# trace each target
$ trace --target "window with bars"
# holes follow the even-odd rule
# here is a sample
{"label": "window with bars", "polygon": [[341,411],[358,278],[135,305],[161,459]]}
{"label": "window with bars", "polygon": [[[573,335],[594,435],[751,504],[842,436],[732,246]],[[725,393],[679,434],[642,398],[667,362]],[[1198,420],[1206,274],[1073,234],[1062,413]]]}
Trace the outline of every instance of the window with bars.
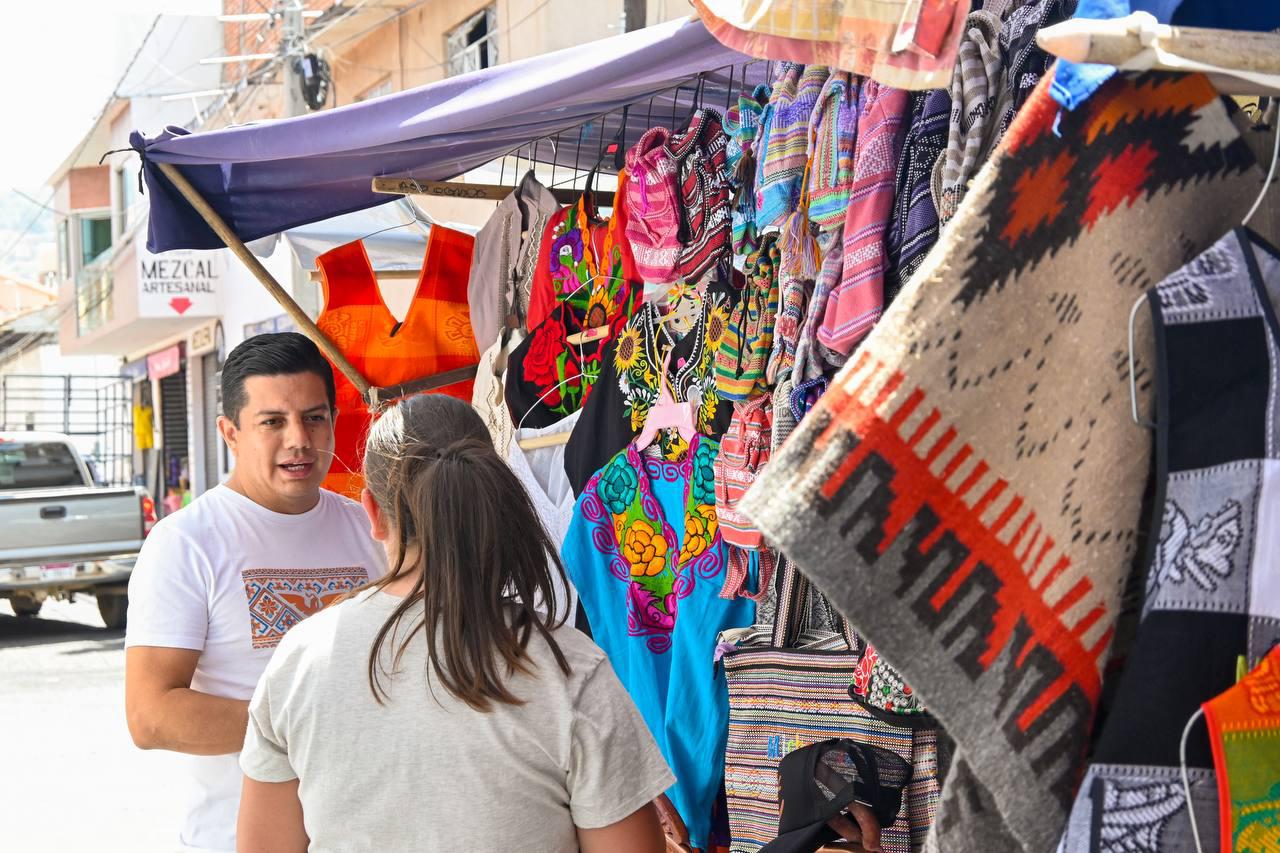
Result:
{"label": "window with bars", "polygon": [[491,5],[473,15],[446,35],[446,52],[448,59],[448,75],[452,76],[490,67],[497,64],[497,16],[496,5]]}

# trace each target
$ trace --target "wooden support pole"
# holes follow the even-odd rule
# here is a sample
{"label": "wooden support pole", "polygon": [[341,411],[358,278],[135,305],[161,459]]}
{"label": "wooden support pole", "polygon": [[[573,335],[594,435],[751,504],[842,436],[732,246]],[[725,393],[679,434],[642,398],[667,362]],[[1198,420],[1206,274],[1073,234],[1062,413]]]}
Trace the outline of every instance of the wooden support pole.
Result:
{"label": "wooden support pole", "polygon": [[224,243],[243,263],[284,309],[301,330],[319,347],[330,360],[355,386],[363,399],[368,400],[370,384],[301,308],[194,187],[173,164],[158,163],[160,170],[200,215]]}

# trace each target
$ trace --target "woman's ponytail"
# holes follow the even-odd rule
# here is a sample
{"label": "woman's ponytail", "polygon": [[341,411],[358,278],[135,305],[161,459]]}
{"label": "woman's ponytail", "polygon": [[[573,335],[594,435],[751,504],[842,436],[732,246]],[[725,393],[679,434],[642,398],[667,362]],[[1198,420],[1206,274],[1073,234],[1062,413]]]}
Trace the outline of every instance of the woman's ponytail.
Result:
{"label": "woman's ponytail", "polygon": [[539,521],[524,486],[495,451],[483,422],[469,406],[449,396],[425,395],[401,402],[373,424],[366,447],[365,482],[398,539],[391,572],[375,585],[381,587],[422,565],[416,584],[377,634],[369,663],[370,686],[380,703],[387,694],[380,680],[386,669],[379,661],[383,645],[420,601],[424,607],[422,620],[408,629],[394,654],[392,668],[398,664],[416,629],[424,630],[432,669],[448,692],[477,710],[490,710],[492,703],[521,704],[505,683],[512,672],[528,672],[527,644],[535,630],[549,645],[562,671],[568,674],[569,665],[550,632],[564,622],[552,572],[560,574],[560,589],[567,585],[555,547]]}

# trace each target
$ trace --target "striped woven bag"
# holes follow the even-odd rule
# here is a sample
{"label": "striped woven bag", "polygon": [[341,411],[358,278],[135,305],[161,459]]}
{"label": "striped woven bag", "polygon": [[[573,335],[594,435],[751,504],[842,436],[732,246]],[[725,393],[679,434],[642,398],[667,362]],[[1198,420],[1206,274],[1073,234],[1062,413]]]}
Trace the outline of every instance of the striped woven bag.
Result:
{"label": "striped woven bag", "polygon": [[725,765],[725,782],[733,853],[755,852],[777,836],[780,813],[778,769],[782,758],[792,751],[830,738],[845,738],[894,751],[912,765],[912,775],[897,822],[881,831],[884,853],[910,853],[921,850],[937,810],[939,791],[936,730],[897,726],[873,717],[849,693],[863,644],[841,618],[839,632],[810,630],[803,614],[810,609],[810,596],[820,596],[790,561],[784,560],[778,578],[778,612],[774,623],[725,633],[721,637],[730,708]]}

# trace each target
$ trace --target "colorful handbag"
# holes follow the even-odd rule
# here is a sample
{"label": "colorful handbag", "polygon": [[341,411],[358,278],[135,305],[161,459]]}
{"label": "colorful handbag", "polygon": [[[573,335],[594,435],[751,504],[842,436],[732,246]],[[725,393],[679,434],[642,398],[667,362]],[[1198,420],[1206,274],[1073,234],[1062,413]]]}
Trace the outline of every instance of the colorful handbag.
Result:
{"label": "colorful handbag", "polygon": [[768,234],[761,237],[758,249],[748,256],[744,270],[746,283],[731,312],[728,327],[716,355],[715,371],[717,392],[723,400],[744,401],[771,391],[766,376],[766,366],[772,350],[779,296],[779,248],[776,234]]}
{"label": "colorful handbag", "polygon": [[682,249],[680,238],[680,205],[679,164],[668,148],[670,132],[664,127],[652,127],[626,154],[626,163],[631,179],[627,187],[627,202],[630,214],[626,224],[626,236],[630,240],[637,273],[648,283],[667,283],[675,280],[677,265]]}
{"label": "colorful handbag", "polygon": [[778,770],[783,757],[794,750],[831,738],[844,738],[893,751],[912,765],[912,774],[897,821],[882,829],[881,842],[884,853],[910,853],[921,850],[937,811],[939,788],[936,730],[895,725],[874,717],[849,694],[864,645],[837,614],[838,631],[814,629],[812,613],[825,601],[790,561],[783,560],[779,575],[777,618],[772,626],[759,626],[722,633],[719,647],[727,680],[730,710],[725,765],[725,783],[733,853],[751,853],[777,837],[780,813]]}

